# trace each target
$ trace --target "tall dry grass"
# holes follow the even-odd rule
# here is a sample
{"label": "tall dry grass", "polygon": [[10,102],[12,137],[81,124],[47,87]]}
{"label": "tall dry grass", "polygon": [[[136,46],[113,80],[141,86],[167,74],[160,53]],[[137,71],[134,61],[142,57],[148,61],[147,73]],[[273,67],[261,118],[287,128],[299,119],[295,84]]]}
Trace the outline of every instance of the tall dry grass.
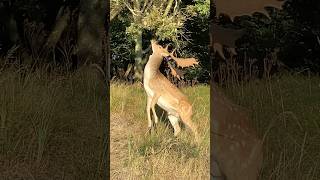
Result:
{"label": "tall dry grass", "polygon": [[260,137],[264,139],[264,155],[263,166],[260,179],[274,179],[278,180],[297,179],[306,179],[311,180],[320,178],[320,156],[319,152],[320,148],[320,77],[316,75],[308,76],[297,73],[284,72],[275,76],[270,76],[263,79],[253,79],[247,82],[237,83],[230,82],[223,88],[228,97],[232,99],[238,104],[248,109],[251,118],[251,122],[257,129]]}
{"label": "tall dry grass", "polygon": [[[301,179],[320,179],[320,156],[319,152],[320,148],[320,79],[319,75],[303,72],[298,73],[285,71],[283,65],[278,59],[275,52],[266,57],[263,61],[263,68],[260,73],[256,64],[256,60],[250,59],[242,64],[238,63],[236,59],[229,59],[221,65],[216,73],[222,88],[228,97],[238,104],[248,109],[251,122],[257,130],[264,142],[263,146],[264,156],[262,172],[259,179],[276,179],[274,180]],[[280,72],[273,74],[278,69]],[[262,74],[259,79],[259,74]]]}
{"label": "tall dry grass", "polygon": [[0,179],[101,179],[101,176],[104,171],[103,162],[103,129],[105,123],[106,113],[106,89],[103,83],[98,77],[97,73],[88,68],[84,68],[72,74],[57,74],[53,73],[49,74],[44,70],[39,69],[32,72],[25,71],[23,74],[22,69],[10,68],[5,68],[0,73]]}

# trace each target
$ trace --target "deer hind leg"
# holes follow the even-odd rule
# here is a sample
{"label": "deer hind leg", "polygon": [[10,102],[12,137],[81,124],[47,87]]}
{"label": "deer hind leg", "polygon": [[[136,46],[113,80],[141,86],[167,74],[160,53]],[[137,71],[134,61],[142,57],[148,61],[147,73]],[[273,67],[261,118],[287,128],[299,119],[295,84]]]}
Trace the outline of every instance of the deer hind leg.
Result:
{"label": "deer hind leg", "polygon": [[198,134],[196,125],[193,123],[191,119],[192,115],[192,106],[188,103],[182,103],[181,105],[181,109],[179,114],[182,121],[182,122],[190,128],[194,134],[197,142],[199,141],[199,136]]}
{"label": "deer hind leg", "polygon": [[176,136],[180,133],[181,129],[179,125],[179,118],[173,115],[169,114],[168,117],[169,120],[174,129],[174,136]]}

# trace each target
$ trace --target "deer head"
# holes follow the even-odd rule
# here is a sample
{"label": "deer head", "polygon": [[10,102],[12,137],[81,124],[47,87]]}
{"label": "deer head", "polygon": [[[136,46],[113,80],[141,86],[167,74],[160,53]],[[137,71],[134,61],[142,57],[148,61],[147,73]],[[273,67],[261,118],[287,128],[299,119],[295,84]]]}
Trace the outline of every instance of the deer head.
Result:
{"label": "deer head", "polygon": [[167,46],[164,48],[160,45],[154,40],[151,40],[151,45],[153,53],[154,54],[158,54],[164,57],[166,57],[166,58],[170,56],[170,53],[168,51],[168,46]]}

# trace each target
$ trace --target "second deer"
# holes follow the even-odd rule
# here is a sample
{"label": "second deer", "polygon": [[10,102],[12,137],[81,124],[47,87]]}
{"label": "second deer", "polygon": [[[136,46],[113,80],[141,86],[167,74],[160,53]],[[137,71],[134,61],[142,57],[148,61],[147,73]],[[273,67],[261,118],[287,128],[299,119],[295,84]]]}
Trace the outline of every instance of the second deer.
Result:
{"label": "second deer", "polygon": [[250,125],[248,116],[245,110],[228,99],[223,93],[219,91],[217,87],[212,82],[211,89],[211,112],[212,118],[210,132],[211,130],[211,145],[210,149],[211,153],[211,175],[212,179],[235,180],[258,180],[260,170],[262,166],[263,155],[262,144],[263,141],[258,137],[257,133]]}

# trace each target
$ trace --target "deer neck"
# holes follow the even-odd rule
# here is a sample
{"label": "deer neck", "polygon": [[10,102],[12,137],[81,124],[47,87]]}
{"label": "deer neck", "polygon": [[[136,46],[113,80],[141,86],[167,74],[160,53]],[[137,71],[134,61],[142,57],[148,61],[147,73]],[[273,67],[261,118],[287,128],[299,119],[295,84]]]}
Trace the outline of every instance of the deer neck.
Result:
{"label": "deer neck", "polygon": [[160,55],[152,53],[154,54],[150,55],[149,59],[145,67],[144,74],[144,79],[147,80],[151,79],[158,75],[159,72],[160,74],[159,68],[163,60],[163,57]]}

